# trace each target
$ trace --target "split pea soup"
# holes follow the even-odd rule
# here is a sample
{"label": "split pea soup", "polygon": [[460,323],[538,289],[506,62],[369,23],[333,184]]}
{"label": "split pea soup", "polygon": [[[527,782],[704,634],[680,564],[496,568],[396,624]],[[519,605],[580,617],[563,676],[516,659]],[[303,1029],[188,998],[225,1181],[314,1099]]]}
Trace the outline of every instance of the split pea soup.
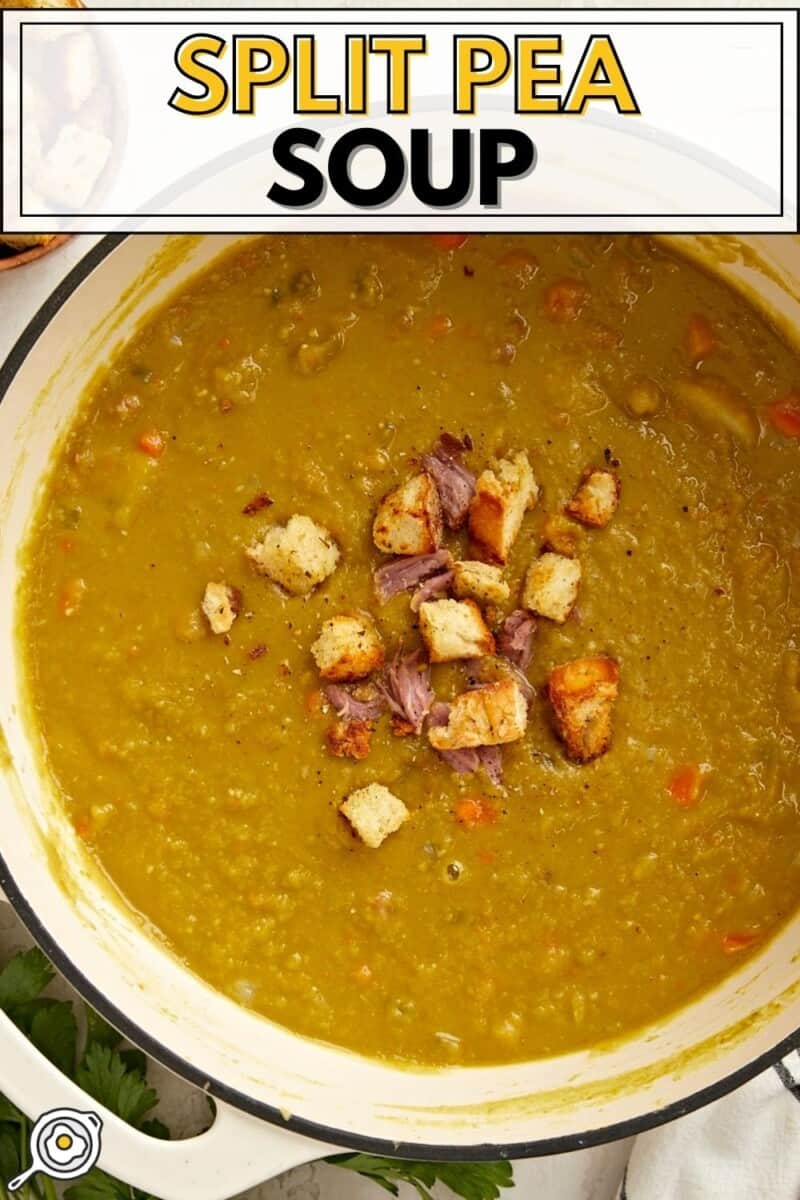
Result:
{"label": "split pea soup", "polygon": [[189,968],[244,1005],[297,1032],[370,1055],[432,1065],[498,1063],[561,1053],[634,1032],[710,989],[767,942],[793,912],[800,881],[800,371],[791,350],[740,298],[645,237],[284,236],[243,241],[161,305],[91,385],[54,460],[25,551],[18,620],[32,715],[49,771],[79,836],[123,898]]}

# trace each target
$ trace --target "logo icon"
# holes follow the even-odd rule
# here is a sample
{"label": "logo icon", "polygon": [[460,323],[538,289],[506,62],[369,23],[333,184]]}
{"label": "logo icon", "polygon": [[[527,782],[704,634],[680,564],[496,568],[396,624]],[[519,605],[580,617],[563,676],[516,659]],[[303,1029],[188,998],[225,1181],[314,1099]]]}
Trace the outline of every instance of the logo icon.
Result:
{"label": "logo icon", "polygon": [[58,1180],[71,1180],[86,1174],[97,1162],[100,1156],[102,1121],[95,1113],[62,1108],[52,1110],[39,1117],[32,1130],[29,1145],[31,1162],[27,1170],[8,1183],[8,1192],[16,1192],[37,1172]]}

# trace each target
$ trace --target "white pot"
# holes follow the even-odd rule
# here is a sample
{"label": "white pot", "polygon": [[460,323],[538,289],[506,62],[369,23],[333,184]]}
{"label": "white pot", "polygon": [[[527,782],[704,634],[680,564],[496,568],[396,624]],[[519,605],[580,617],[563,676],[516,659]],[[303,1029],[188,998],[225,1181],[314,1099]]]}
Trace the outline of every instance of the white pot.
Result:
{"label": "white pot", "polygon": [[[329,1152],[331,1144],[420,1159],[518,1158],[575,1149],[637,1132],[707,1103],[746,1080],[790,1049],[800,1020],[800,963],[797,920],[722,985],[670,1018],[608,1048],[504,1067],[406,1071],[301,1038],[234,1004],[193,975],[146,933],[92,870],[41,769],[25,719],[14,627],[17,556],[35,504],[38,485],[89,376],[127,338],[146,311],[237,239],[232,237],[174,238],[139,235],[106,238],[88,254],[34,319],[0,373],[0,580],[0,725],[9,753],[0,746],[0,884],[37,941],[78,991],[135,1044],[185,1078],[207,1088],[221,1103],[213,1130],[189,1142],[155,1143],[98,1109],[105,1122],[103,1164],[107,1170],[166,1200],[219,1200],[286,1168]],[[769,308],[792,335],[800,329],[800,238],[680,238],[681,245]],[[8,1021],[0,1022],[0,1087],[30,1115],[58,1106],[97,1107],[33,1051]]]}

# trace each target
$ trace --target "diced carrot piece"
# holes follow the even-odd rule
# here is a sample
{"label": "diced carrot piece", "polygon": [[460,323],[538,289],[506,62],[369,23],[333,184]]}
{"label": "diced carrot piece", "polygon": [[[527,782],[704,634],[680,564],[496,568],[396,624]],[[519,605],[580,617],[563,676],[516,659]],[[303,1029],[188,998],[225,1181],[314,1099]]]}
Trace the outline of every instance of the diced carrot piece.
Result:
{"label": "diced carrot piece", "polygon": [[140,437],[137,444],[139,449],[153,459],[157,459],[162,456],[166,448],[166,441],[163,434],[157,430],[153,429],[143,432]]}
{"label": "diced carrot piece", "polygon": [[464,827],[470,829],[485,825],[495,824],[497,820],[497,812],[485,797],[478,795],[473,795],[465,797],[457,802],[455,808],[456,820]]}
{"label": "diced carrot piece", "polygon": [[668,787],[671,796],[681,808],[691,808],[699,801],[703,779],[703,774],[698,764],[685,764],[674,771],[669,780]]}
{"label": "diced carrot piece", "polygon": [[547,288],[544,299],[546,312],[549,318],[556,323],[566,323],[576,320],[589,299],[590,293],[589,289],[581,280],[567,278],[555,282]]}
{"label": "diced carrot piece", "polygon": [[776,430],[784,436],[789,437],[800,438],[800,392],[793,391],[767,407],[767,415],[770,422]]}
{"label": "diced carrot piece", "polygon": [[701,314],[692,314],[687,325],[686,338],[686,347],[689,360],[695,366],[713,353],[715,348],[715,339],[713,329],[708,319]]}
{"label": "diced carrot piece", "polygon": [[231,344],[231,339],[227,336],[222,336],[218,341],[218,347],[223,350],[225,350],[229,348]]}
{"label": "diced carrot piece", "polygon": [[320,689],[314,689],[307,694],[305,701],[305,708],[309,715],[319,715],[323,710],[324,696]]}
{"label": "diced carrot piece", "polygon": [[492,850],[481,848],[478,852],[477,856],[480,862],[486,865],[492,865],[496,859],[496,852]]}
{"label": "diced carrot piece", "polygon": [[752,946],[758,939],[758,935],[754,933],[731,933],[723,936],[722,941],[722,947],[725,954],[733,954],[738,953]]}
{"label": "diced carrot piece", "polygon": [[469,235],[465,234],[447,233],[435,233],[429,235],[437,248],[443,251],[454,251],[459,249],[466,243]]}
{"label": "diced carrot piece", "polygon": [[61,614],[66,617],[71,617],[75,615],[80,607],[87,588],[85,581],[81,578],[75,578],[66,582],[61,591],[59,599],[59,606]]}
{"label": "diced carrot piece", "polygon": [[446,314],[436,314],[427,322],[426,329],[427,336],[432,340],[440,340],[452,332],[453,326],[453,320]]}
{"label": "diced carrot piece", "polygon": [[75,548],[75,540],[72,536],[64,535],[59,539],[59,546],[63,553],[71,553]]}

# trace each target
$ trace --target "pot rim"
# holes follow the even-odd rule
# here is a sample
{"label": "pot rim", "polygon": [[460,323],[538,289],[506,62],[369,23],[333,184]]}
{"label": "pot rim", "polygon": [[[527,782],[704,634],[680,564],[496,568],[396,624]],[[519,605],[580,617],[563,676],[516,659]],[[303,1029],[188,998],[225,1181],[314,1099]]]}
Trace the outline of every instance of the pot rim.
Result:
{"label": "pot rim", "polygon": [[[515,1143],[477,1143],[473,1145],[453,1145],[391,1140],[361,1135],[294,1115],[286,1117],[280,1110],[207,1075],[149,1033],[112,1003],[55,941],[33,907],[17,885],[0,847],[0,887],[32,937],[76,992],[126,1038],[166,1068],[214,1098],[280,1128],[336,1147],[401,1159],[460,1162],[522,1159],[567,1153],[635,1136],[716,1102],[800,1047],[800,1027],[749,1063],[683,1099],[641,1115],[585,1132]],[[108,234],[103,236],[60,282],[26,325],[0,368],[0,404],[43,333],[85,279],[132,234]]]}

